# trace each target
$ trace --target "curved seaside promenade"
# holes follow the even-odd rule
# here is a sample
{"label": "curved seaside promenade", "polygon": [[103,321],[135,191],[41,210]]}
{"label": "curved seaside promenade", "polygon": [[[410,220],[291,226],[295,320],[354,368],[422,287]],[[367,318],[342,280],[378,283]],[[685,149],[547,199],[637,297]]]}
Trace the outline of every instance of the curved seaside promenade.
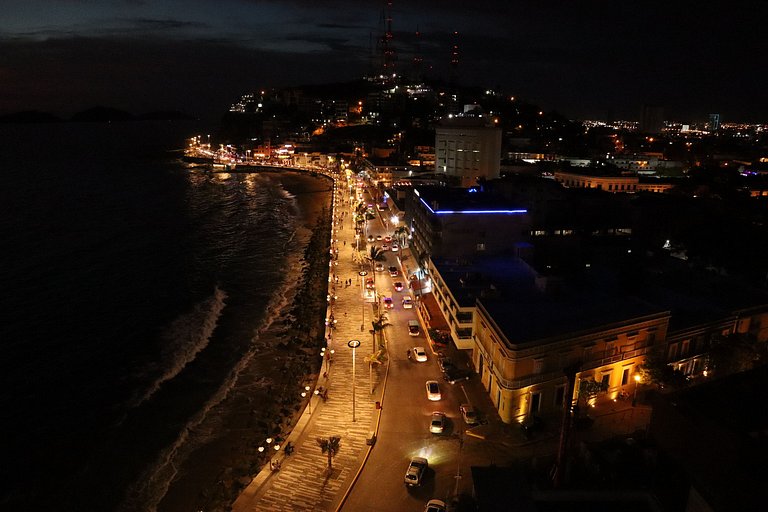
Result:
{"label": "curved seaside promenade", "polygon": [[[231,506],[234,512],[259,511],[338,511],[372,448],[365,442],[377,429],[380,412],[375,406],[376,401],[382,402],[387,370],[387,364],[375,366],[373,372],[374,394],[370,394],[368,365],[364,359],[370,354],[371,340],[370,334],[371,308],[365,304],[365,322],[361,323],[361,287],[357,263],[353,262],[355,236],[354,223],[351,218],[346,176],[335,178],[333,208],[334,230],[332,251],[338,250],[338,258],[331,261],[329,295],[337,297],[329,307],[328,314],[336,320],[335,328],[326,327],[327,353],[334,353],[323,361],[317,386],[328,390],[327,400],[312,394],[309,403],[284,443],[295,447],[290,456],[281,448],[272,459],[280,462],[280,471],[273,471],[267,463]],[[322,453],[315,439],[339,435],[341,447],[334,459],[332,473],[327,471],[327,455]],[[356,350],[355,409],[353,422],[353,371],[352,350],[346,344],[353,339],[360,340],[361,346]],[[344,286],[349,278],[352,286]]]}

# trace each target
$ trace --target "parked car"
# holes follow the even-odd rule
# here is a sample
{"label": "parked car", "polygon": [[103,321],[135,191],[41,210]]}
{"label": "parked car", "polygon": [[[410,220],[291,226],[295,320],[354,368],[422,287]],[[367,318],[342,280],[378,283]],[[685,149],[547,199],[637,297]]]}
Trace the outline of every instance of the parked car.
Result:
{"label": "parked car", "polygon": [[416,362],[426,362],[427,360],[427,354],[424,347],[418,346],[413,348],[413,352],[415,357]]}
{"label": "parked car", "polygon": [[425,387],[426,387],[427,398],[431,401],[437,401],[441,400],[441,394],[438,382],[433,380],[428,380],[430,381],[426,381]]}
{"label": "parked car", "polygon": [[445,428],[446,418],[445,414],[441,412],[436,411],[431,414],[430,432],[438,434],[443,433]]}
{"label": "parked car", "polygon": [[403,283],[399,281],[395,281],[397,282],[394,282],[394,289],[399,292],[403,290]]}
{"label": "parked car", "polygon": [[425,507],[424,512],[446,512],[446,505],[444,501],[436,499],[431,499],[433,500],[429,500]]}
{"label": "parked car", "polygon": [[459,408],[461,414],[464,420],[467,425],[474,425],[478,424],[478,419],[477,414],[474,408],[471,404],[461,404]]}
{"label": "parked car", "polygon": [[412,309],[413,307],[413,303],[411,297],[407,295],[403,297],[402,301],[402,305],[404,309]]}
{"label": "parked car", "polygon": [[418,486],[421,484],[423,475],[428,466],[428,461],[426,458],[418,457],[413,457],[411,460],[405,475],[404,481],[407,486]]}
{"label": "parked car", "polygon": [[445,371],[443,373],[444,379],[451,384],[454,384],[461,381],[465,380],[469,380],[471,373],[469,370],[461,369],[454,367],[450,367]]}
{"label": "parked car", "polygon": [[449,357],[442,354],[438,357],[438,364],[441,371],[444,372],[448,369],[451,368],[455,368],[455,366],[452,361]]}

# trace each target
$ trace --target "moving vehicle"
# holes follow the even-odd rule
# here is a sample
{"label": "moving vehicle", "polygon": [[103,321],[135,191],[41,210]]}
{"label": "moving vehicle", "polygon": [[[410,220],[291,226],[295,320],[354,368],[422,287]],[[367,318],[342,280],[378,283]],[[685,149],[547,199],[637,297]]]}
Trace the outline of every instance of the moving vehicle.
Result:
{"label": "moving vehicle", "polygon": [[384,251],[388,251],[390,247],[389,248],[389,244],[385,243],[383,245],[382,243],[381,249]]}
{"label": "moving vehicle", "polygon": [[375,285],[374,284],[374,279],[372,278],[366,278],[366,286],[365,284],[366,289],[374,289]]}
{"label": "moving vehicle", "polygon": [[373,235],[369,235],[367,238],[367,242],[369,242],[370,243],[375,241],[375,237]]}
{"label": "moving vehicle", "polygon": [[438,401],[442,399],[441,394],[438,382],[433,380],[428,380],[425,384],[427,396],[428,400],[433,401]]}
{"label": "moving vehicle", "polygon": [[379,272],[383,272],[384,270],[384,265],[381,263],[376,263],[375,266],[375,271]]}
{"label": "moving vehicle", "polygon": [[421,483],[423,475],[428,466],[428,461],[426,458],[418,457],[413,457],[411,460],[405,475],[404,481],[407,486],[419,486]]}
{"label": "moving vehicle", "polygon": [[382,236],[381,235],[377,235],[376,237],[376,241],[380,241],[382,240]]}
{"label": "moving vehicle", "polygon": [[391,251],[394,252],[398,252],[399,250],[399,245],[395,243],[394,242],[391,246]]}
{"label": "moving vehicle", "polygon": [[443,432],[445,428],[446,417],[444,413],[436,411],[431,414],[430,432],[438,434]]}
{"label": "moving vehicle", "polygon": [[407,295],[403,297],[402,301],[402,305],[404,309],[409,309],[413,308],[413,303],[411,297]]}
{"label": "moving vehicle", "polygon": [[424,512],[446,512],[446,505],[444,501],[436,499],[433,499],[428,501],[424,510]]}
{"label": "moving vehicle", "polygon": [[417,362],[426,362],[427,360],[427,354],[424,348],[425,347],[414,347],[413,350],[414,355]]}
{"label": "moving vehicle", "polygon": [[384,240],[386,243],[390,243],[392,242],[392,238],[390,236],[386,236],[385,238],[384,236]]}
{"label": "moving vehicle", "polygon": [[384,296],[382,300],[383,306],[388,309],[392,309],[394,308],[394,304],[392,298],[388,296]]}
{"label": "moving vehicle", "polygon": [[399,276],[399,271],[396,266],[389,266],[388,270],[391,277],[395,277]]}
{"label": "moving vehicle", "polygon": [[[410,336],[419,336],[420,332],[420,328],[419,323],[417,320],[409,320],[408,323],[408,331]],[[405,303],[404,306],[405,308]]]}
{"label": "moving vehicle", "polygon": [[464,420],[467,425],[474,425],[478,424],[478,419],[477,414],[474,408],[471,404],[461,404],[459,409]]}
{"label": "moving vehicle", "polygon": [[403,283],[399,281],[395,281],[397,282],[394,282],[394,287],[397,292],[398,290],[398,292],[403,290]]}

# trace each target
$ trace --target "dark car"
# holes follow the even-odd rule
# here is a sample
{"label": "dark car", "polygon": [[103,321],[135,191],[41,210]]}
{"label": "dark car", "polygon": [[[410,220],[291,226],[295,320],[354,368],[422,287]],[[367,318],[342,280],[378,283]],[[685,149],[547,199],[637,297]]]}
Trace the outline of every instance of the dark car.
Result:
{"label": "dark car", "polygon": [[454,367],[450,367],[443,372],[444,379],[451,384],[465,380],[469,380],[471,373],[469,370],[465,370]]}
{"label": "dark car", "polygon": [[449,357],[442,355],[441,354],[438,358],[438,364],[440,368],[441,371],[444,372],[448,369],[452,368],[456,368],[455,367],[452,361]]}

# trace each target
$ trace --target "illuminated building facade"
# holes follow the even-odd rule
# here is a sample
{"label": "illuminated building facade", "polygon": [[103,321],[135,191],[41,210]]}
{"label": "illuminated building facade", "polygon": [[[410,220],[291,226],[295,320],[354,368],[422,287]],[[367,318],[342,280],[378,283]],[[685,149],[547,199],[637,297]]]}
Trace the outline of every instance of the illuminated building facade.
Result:
{"label": "illuminated building facade", "polygon": [[478,180],[490,180],[500,177],[501,133],[501,129],[497,126],[487,123],[486,119],[479,117],[458,117],[444,120],[436,126],[435,161],[435,168],[437,172],[456,178],[461,186],[470,186],[477,185]]}
{"label": "illuminated building facade", "polygon": [[554,179],[564,186],[570,188],[592,188],[613,193],[621,193],[650,192],[662,193],[670,190],[674,185],[658,181],[641,182],[638,176],[601,175],[582,173],[556,171],[554,174]]}

